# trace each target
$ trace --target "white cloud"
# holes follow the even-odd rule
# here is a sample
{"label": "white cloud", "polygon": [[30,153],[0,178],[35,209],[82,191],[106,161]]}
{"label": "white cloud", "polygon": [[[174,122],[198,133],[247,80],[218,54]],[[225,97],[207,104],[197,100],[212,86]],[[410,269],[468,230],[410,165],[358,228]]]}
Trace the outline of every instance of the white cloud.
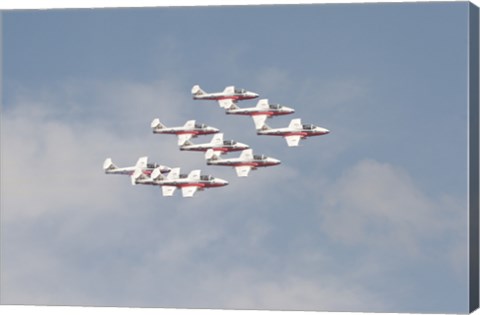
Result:
{"label": "white cloud", "polygon": [[[158,116],[174,125],[190,117],[190,95],[171,82],[160,81],[147,84],[125,82],[103,83],[68,82],[54,92],[24,93],[2,113],[2,126],[2,301],[13,303],[152,306],[333,310],[383,310],[394,305],[394,301],[382,299],[381,293],[365,285],[365,278],[387,275],[388,271],[377,256],[394,253],[415,259],[423,257],[422,251],[429,242],[449,233],[457,235],[460,218],[456,217],[457,202],[449,196],[435,201],[419,191],[410,175],[391,165],[370,160],[361,161],[337,179],[322,176],[323,162],[334,160],[335,154],[327,158],[321,157],[307,169],[297,155],[308,155],[308,146],[293,151],[280,141],[261,148],[283,160],[281,165],[252,172],[249,178],[237,178],[233,169],[225,167],[206,167],[201,154],[178,151],[174,138],[150,134],[149,121]],[[190,199],[162,197],[157,187],[130,186],[128,177],[103,175],[102,161],[110,155],[118,165],[130,165],[141,155],[147,154],[155,161],[172,166],[181,166],[186,170],[199,167],[206,172],[231,181],[227,187],[205,191]],[[337,263],[344,250],[357,246],[367,247],[367,254],[352,254],[349,259],[362,262],[351,271]],[[431,250],[436,253],[446,248],[452,256],[464,253],[458,246],[462,240]],[[460,259],[453,263],[460,271],[465,262]],[[227,138],[242,140],[230,133]],[[313,151],[315,143],[306,143]]]}
{"label": "white cloud", "polygon": [[[464,247],[466,234],[462,232],[466,226],[466,208],[465,201],[456,199],[447,195],[439,199],[433,199],[421,191],[412,178],[406,171],[386,163],[381,163],[374,160],[362,160],[355,165],[329,186],[328,190],[323,193],[318,205],[318,213],[322,230],[326,233],[331,240],[349,246],[360,247],[369,252],[380,252],[386,255],[400,256],[407,259],[420,259],[430,256],[435,252],[442,253],[452,251],[459,253],[465,269],[466,265],[466,247]],[[427,251],[425,249],[426,244],[436,244]],[[446,237],[450,237],[450,241],[446,242]]]}

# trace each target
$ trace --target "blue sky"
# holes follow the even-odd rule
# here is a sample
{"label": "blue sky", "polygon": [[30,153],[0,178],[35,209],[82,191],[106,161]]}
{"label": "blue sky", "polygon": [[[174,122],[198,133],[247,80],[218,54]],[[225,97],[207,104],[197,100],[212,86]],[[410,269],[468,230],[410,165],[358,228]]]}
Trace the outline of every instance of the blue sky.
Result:
{"label": "blue sky", "polygon": [[[467,81],[467,3],[418,3],[414,4],[325,5],[29,11],[3,13],[3,29],[2,190],[2,303],[26,304],[273,309],[402,312],[465,312],[467,308],[466,187]],[[332,134],[303,141],[300,148],[288,148],[282,138],[257,137],[250,118],[226,116],[216,103],[192,101],[189,88],[198,83],[207,91],[219,91],[231,83],[296,109],[295,115],[268,120],[271,127],[283,127],[294,117],[331,129]],[[174,137],[152,134],[148,124],[155,117],[173,127],[193,118],[221,129],[227,138],[247,143],[256,151],[281,159],[282,165],[252,172],[249,178],[237,178],[233,169],[206,166],[200,153],[178,151]],[[100,166],[107,156],[120,165],[131,165],[142,154],[154,161],[188,171],[199,167],[206,173],[229,180],[230,186],[201,192],[194,199],[163,198],[157,188],[131,187],[128,178],[104,175]],[[253,107],[255,101],[240,104]]]}

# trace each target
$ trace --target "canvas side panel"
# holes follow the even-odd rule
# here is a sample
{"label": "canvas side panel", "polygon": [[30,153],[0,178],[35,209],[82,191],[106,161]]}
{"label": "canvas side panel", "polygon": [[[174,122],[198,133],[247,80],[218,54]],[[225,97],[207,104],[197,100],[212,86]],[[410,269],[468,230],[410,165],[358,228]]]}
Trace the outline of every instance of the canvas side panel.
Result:
{"label": "canvas side panel", "polygon": [[471,313],[479,307],[479,9],[474,4],[470,3],[469,8],[469,61],[469,98],[469,280],[470,284],[469,291],[469,309]]}

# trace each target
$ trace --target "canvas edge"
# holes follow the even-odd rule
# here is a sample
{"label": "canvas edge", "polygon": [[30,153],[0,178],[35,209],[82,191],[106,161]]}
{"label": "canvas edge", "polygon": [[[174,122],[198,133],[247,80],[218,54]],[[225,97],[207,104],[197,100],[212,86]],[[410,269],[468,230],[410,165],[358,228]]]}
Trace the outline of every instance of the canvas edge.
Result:
{"label": "canvas edge", "polygon": [[469,72],[468,76],[469,86],[468,92],[469,106],[469,180],[468,184],[469,188],[469,313],[475,311],[479,306],[479,8],[471,2],[469,8],[468,38],[469,42],[468,59]]}

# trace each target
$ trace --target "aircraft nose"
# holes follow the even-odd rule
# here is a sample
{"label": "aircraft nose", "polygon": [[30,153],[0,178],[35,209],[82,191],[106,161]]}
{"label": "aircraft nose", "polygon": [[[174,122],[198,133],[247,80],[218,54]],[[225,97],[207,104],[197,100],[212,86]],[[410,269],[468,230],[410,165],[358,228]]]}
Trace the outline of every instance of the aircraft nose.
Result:
{"label": "aircraft nose", "polygon": [[329,134],[330,132],[331,131],[325,128],[321,128],[322,132],[326,134]]}
{"label": "aircraft nose", "polygon": [[217,181],[219,185],[224,186],[228,185],[228,181],[223,179],[217,178]]}
{"label": "aircraft nose", "polygon": [[281,161],[279,159],[271,158],[272,163],[275,165],[277,165],[281,163]]}
{"label": "aircraft nose", "polygon": [[289,113],[293,113],[296,111],[294,109],[289,107],[285,107],[286,111]]}

